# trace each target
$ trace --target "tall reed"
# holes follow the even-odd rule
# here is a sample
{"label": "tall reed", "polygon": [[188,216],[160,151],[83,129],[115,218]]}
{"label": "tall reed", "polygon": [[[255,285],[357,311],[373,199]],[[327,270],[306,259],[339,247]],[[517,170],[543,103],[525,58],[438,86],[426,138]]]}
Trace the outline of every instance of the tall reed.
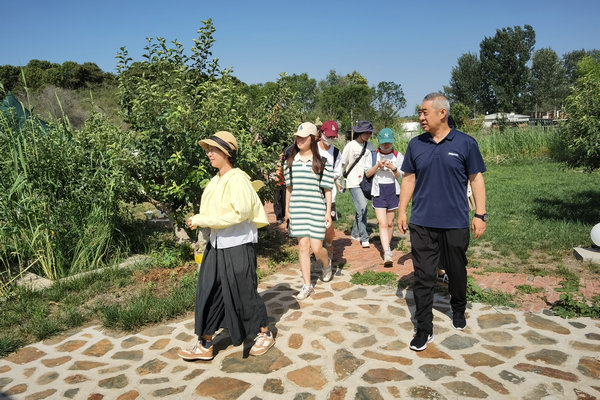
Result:
{"label": "tall reed", "polygon": [[117,229],[123,192],[132,189],[127,173],[127,161],[123,154],[130,154],[130,148],[115,146],[122,143],[118,128],[106,124],[102,118],[92,118],[90,124],[79,131],[73,130],[68,122],[52,126],[48,129],[33,118],[21,120],[14,113],[0,114],[0,293],[9,291],[14,280],[29,270],[52,280],[74,273],[96,268],[114,256],[127,250],[118,248],[127,240],[114,240],[122,234]]}
{"label": "tall reed", "polygon": [[518,128],[509,128],[502,131],[496,129],[490,130],[482,130],[478,133],[471,134],[478,142],[480,150],[484,158],[488,161],[500,162],[511,159],[523,159],[549,157],[552,155],[552,151],[558,143],[559,133],[558,129],[551,127],[522,127]]}

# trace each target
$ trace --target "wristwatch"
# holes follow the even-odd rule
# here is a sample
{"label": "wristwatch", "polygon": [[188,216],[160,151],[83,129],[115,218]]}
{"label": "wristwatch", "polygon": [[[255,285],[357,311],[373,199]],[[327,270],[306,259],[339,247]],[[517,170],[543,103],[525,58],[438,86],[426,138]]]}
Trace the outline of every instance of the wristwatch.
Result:
{"label": "wristwatch", "polygon": [[489,217],[487,213],[483,213],[485,214],[474,214],[474,217],[482,219],[484,222],[488,222],[487,221]]}

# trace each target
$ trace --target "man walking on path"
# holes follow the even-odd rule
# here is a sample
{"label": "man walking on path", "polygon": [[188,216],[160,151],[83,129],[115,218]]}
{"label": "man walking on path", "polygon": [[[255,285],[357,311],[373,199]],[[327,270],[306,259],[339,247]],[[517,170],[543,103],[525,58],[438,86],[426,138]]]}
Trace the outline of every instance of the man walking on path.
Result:
{"label": "man walking on path", "polygon": [[342,167],[346,181],[345,185],[350,191],[356,211],[355,219],[353,225],[351,235],[354,240],[360,241],[363,247],[370,247],[369,234],[367,230],[367,210],[368,200],[364,195],[360,186],[365,170],[365,163],[366,155],[375,150],[374,146],[368,141],[374,131],[371,121],[358,121],[357,126],[351,127],[356,134],[356,138],[348,143],[344,148],[342,154]]}
{"label": "man walking on path", "polygon": [[[424,133],[412,139],[409,143],[401,169],[405,173],[401,185],[398,227],[404,234],[409,227],[414,268],[414,279],[413,290],[416,308],[415,316],[417,332],[410,344],[410,348],[417,351],[424,350],[433,339],[433,290],[436,282],[438,265],[443,265],[449,278],[450,304],[453,312],[452,327],[462,331],[466,326],[465,311],[466,307],[467,263],[466,253],[469,243],[469,209],[467,195],[467,183],[470,182],[475,200],[476,210],[471,225],[475,238],[479,238],[485,231],[487,218],[485,187],[482,173],[486,170],[477,142],[471,137],[447,125],[450,109],[448,99],[442,93],[431,93],[425,97],[419,111],[419,120]],[[412,197],[412,204],[410,224],[407,223],[406,209]]]}

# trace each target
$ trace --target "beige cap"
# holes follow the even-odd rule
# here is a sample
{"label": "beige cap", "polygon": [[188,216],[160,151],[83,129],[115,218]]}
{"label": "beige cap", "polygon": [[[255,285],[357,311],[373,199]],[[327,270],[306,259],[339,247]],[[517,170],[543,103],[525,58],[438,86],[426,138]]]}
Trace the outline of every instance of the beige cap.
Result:
{"label": "beige cap", "polygon": [[309,122],[305,122],[301,124],[300,125],[294,135],[296,136],[303,137],[307,137],[311,135],[316,136],[317,130],[316,126],[313,123]]}

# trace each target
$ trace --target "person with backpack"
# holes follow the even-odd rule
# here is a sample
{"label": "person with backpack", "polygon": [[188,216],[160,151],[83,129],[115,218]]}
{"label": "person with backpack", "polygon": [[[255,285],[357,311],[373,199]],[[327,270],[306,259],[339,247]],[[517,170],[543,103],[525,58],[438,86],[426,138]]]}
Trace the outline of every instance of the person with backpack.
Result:
{"label": "person with backpack", "polygon": [[385,267],[391,267],[393,263],[393,254],[390,245],[393,234],[395,213],[399,206],[400,186],[398,178],[402,176],[401,166],[404,158],[402,154],[393,149],[394,141],[394,132],[389,128],[383,128],[379,134],[379,146],[378,151],[368,152],[365,165],[365,174],[367,178],[372,177],[371,196],[372,194],[372,203],[378,221],[380,238],[383,252],[384,264]]}
{"label": "person with backpack", "polygon": [[295,134],[295,144],[284,165],[284,173],[287,191],[286,202],[286,215],[289,222],[289,237],[298,237],[299,253],[299,260],[304,284],[296,297],[299,301],[306,299],[314,290],[311,280],[310,251],[314,252],[315,258],[323,265],[322,280],[326,282],[331,280],[332,275],[331,259],[323,245],[326,228],[332,224],[331,213],[331,192],[334,185],[332,167],[319,153],[316,137],[317,129],[315,125],[309,122],[304,122],[298,128]]}
{"label": "person with backpack", "polygon": [[367,210],[368,200],[363,193],[360,184],[363,179],[365,168],[366,155],[375,150],[374,146],[368,141],[372,133],[377,132],[370,121],[358,121],[358,125],[352,127],[355,136],[354,140],[347,143],[342,152],[342,168],[344,172],[345,186],[350,191],[356,211],[355,217],[351,233],[352,239],[360,241],[362,246],[366,248],[370,247],[369,238],[369,234],[367,230]]}
{"label": "person with backpack", "polygon": [[285,180],[283,173],[283,164],[288,157],[294,145],[294,143],[285,147],[280,155],[280,159],[278,165],[277,170],[275,174],[276,188],[274,195],[273,207],[276,218],[276,224],[281,225],[285,220],[286,192]]}
{"label": "person with backpack", "polygon": [[[334,121],[330,120],[325,122],[324,122],[318,130],[318,147],[320,155],[325,158],[333,167],[333,176],[335,184],[333,185],[332,194],[332,200],[331,213],[332,221],[336,221],[337,217],[336,204],[337,186],[342,175],[340,151],[333,145],[333,141],[338,137],[338,124]],[[332,254],[333,254],[332,244],[334,236],[334,226],[333,223],[326,228],[324,244],[325,248]]]}

